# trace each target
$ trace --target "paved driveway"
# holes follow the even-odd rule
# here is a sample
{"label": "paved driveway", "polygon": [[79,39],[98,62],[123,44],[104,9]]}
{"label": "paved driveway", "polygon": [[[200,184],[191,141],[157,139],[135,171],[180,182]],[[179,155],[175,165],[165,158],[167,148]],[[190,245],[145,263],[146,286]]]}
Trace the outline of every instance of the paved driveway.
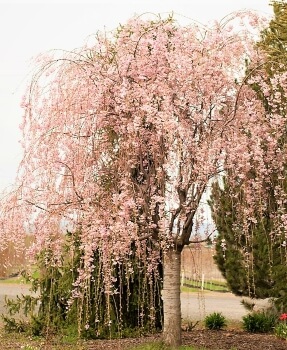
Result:
{"label": "paved driveway", "polygon": [[[207,315],[214,312],[221,312],[227,319],[232,320],[241,320],[244,315],[248,314],[248,311],[242,306],[241,302],[243,298],[235,296],[231,293],[227,293],[213,292],[203,291],[205,292],[182,293],[181,298],[181,303],[182,315],[183,319],[198,320],[202,320]],[[263,307],[268,305],[268,301],[264,300],[256,301],[252,300],[252,302],[255,302],[255,307],[257,310]],[[245,298],[245,299],[249,300],[251,299]]]}
{"label": "paved driveway", "polygon": [[[221,312],[227,319],[234,320],[241,320],[242,317],[248,313],[244,307],[241,304],[242,297],[237,297],[230,293],[209,292],[205,291],[204,292],[182,293],[181,296],[182,319],[201,320],[207,315],[213,312]],[[5,296],[11,298],[21,294],[29,294],[29,286],[20,284],[12,284],[0,283],[0,315],[6,313],[5,302]],[[256,302],[257,308],[263,307],[268,302],[260,300]]]}
{"label": "paved driveway", "polygon": [[[0,283],[0,316],[6,313],[7,311],[5,307],[5,297],[10,298],[14,298],[18,295],[24,294],[25,295],[30,294],[29,287],[29,285],[22,284],[4,283]],[[1,318],[0,321],[2,321]]]}

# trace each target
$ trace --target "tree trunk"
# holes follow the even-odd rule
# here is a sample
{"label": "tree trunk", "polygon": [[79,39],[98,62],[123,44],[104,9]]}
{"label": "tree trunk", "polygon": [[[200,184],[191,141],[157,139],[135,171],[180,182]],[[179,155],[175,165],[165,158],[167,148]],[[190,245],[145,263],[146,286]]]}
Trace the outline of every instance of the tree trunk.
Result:
{"label": "tree trunk", "polygon": [[165,253],[164,258],[164,262],[163,269],[164,267],[163,280],[163,289],[162,293],[163,299],[164,319],[163,336],[163,340],[166,344],[176,348],[181,344],[181,312],[180,289],[180,280],[181,258],[181,250],[176,250],[170,249]]}

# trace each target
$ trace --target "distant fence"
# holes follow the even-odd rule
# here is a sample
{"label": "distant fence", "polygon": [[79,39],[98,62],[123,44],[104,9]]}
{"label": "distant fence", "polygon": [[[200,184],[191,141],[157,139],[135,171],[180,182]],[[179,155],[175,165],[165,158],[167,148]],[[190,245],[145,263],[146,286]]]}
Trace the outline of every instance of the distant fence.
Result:
{"label": "distant fence", "polygon": [[182,286],[195,289],[206,290],[222,292],[229,292],[229,290],[225,282],[223,281],[209,280],[205,280],[205,277],[203,273],[201,277],[201,278],[194,279],[190,278],[186,278],[183,271],[181,274],[181,286]]}
{"label": "distant fence", "polygon": [[217,267],[214,261],[213,256],[215,252],[213,247],[202,245],[196,245],[198,246],[185,247],[182,254],[181,275],[181,285],[186,287],[202,289],[224,291],[228,291],[228,288],[226,286],[226,282],[221,273]]}

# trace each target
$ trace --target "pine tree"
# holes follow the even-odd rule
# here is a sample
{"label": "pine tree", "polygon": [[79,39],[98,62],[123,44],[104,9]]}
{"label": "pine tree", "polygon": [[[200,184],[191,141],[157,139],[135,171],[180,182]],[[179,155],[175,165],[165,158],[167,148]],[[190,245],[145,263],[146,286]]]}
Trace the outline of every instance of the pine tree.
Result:
{"label": "pine tree", "polygon": [[236,209],[237,205],[240,201],[240,183],[237,189],[238,197],[232,196],[229,191],[229,185],[226,177],[222,189],[218,183],[213,185],[212,196],[210,203],[212,209],[213,217],[217,227],[218,233],[216,244],[216,254],[214,258],[216,263],[223,275],[226,279],[231,290],[234,294],[242,296],[248,296],[256,298],[261,298],[272,297],[271,293],[274,283],[272,272],[272,253],[276,254],[276,249],[271,246],[269,233],[271,221],[268,217],[253,224],[252,233],[249,237],[242,235],[240,231],[241,219]]}

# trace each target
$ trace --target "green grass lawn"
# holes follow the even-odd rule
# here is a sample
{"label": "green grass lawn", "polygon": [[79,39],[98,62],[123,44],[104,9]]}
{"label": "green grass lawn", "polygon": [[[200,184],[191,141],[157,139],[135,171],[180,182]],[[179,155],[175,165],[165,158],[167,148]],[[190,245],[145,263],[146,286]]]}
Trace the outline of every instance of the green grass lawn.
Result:
{"label": "green grass lawn", "polygon": [[19,277],[15,277],[4,279],[0,279],[0,284],[29,284],[29,282],[26,282],[25,278],[21,276],[17,276]]}
{"label": "green grass lawn", "polygon": [[[204,290],[218,291],[228,291],[227,284],[221,281],[205,281],[204,284]],[[29,282],[26,282],[24,277],[20,276],[9,278],[4,279],[0,279],[0,284],[2,283],[7,284],[11,283],[18,284],[29,284]],[[197,292],[202,289],[201,288],[201,283],[197,281],[197,287],[194,287],[182,286],[181,289],[182,292]],[[188,283],[196,283],[193,281],[186,279],[185,278],[184,283],[190,284]],[[38,277],[38,272],[34,271],[33,276],[34,278]]]}
{"label": "green grass lawn", "polygon": [[[0,279],[0,284],[2,283],[7,284],[11,283],[16,284],[30,284],[30,282],[27,282],[25,278],[24,277],[20,275],[15,277],[7,278]],[[32,274],[32,278],[37,278],[39,277],[39,273],[35,268]]]}
{"label": "green grass lawn", "polygon": [[[221,281],[208,281],[208,280],[204,282],[203,286],[203,290],[218,291],[222,292],[226,292],[229,291],[226,283]],[[184,284],[188,284],[181,287],[181,291],[188,292],[197,292],[202,289],[202,286],[201,281],[193,281],[186,279],[184,279]],[[190,287],[186,285],[194,285],[194,287]]]}

